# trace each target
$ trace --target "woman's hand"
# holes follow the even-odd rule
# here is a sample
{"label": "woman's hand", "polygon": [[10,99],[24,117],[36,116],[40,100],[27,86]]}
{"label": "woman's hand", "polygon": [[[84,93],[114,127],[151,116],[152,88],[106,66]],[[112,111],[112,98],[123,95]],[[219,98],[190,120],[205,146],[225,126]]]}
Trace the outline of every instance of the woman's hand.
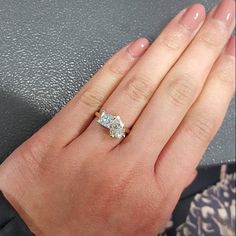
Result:
{"label": "woman's hand", "polygon": [[[37,235],[62,236],[78,235],[82,236],[97,235],[108,236],[154,235],[164,227],[174,208],[182,191],[194,177],[195,170],[206,148],[220,126],[235,90],[234,85],[234,37],[226,44],[234,27],[234,0],[224,0],[210,12],[206,20],[204,6],[195,4],[177,15],[150,47],[148,41],[142,38],[122,49],[96,74],[65,108],[31,138],[18,148],[4,163],[0,168],[0,188],[28,225]],[[130,133],[125,139],[115,139],[110,137],[108,131],[97,123],[94,113],[100,109],[121,117],[127,127],[133,127]]]}

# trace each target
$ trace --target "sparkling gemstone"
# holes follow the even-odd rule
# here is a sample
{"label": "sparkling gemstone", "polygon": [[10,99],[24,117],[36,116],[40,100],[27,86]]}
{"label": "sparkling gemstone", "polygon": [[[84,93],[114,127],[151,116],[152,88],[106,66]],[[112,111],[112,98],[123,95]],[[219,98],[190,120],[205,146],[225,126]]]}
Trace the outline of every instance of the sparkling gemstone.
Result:
{"label": "sparkling gemstone", "polygon": [[125,129],[124,128],[118,129],[112,129],[111,127],[110,132],[110,136],[114,138],[119,138],[119,139],[123,137],[125,137]]}
{"label": "sparkling gemstone", "polygon": [[103,126],[107,128],[110,128],[111,124],[112,124],[114,119],[115,119],[115,117],[109,114],[104,111],[101,113],[101,115],[97,122]]}
{"label": "sparkling gemstone", "polygon": [[124,125],[119,116],[117,116],[112,122],[111,126],[110,127],[110,136],[116,138],[120,138],[125,137],[125,132]]}
{"label": "sparkling gemstone", "polygon": [[114,117],[114,120],[113,120],[111,125],[113,129],[119,129],[124,128],[124,125],[119,116]]}
{"label": "sparkling gemstone", "polygon": [[113,116],[110,114],[104,111],[103,110],[98,120],[96,121],[104,127],[109,129],[110,131],[110,136],[114,138],[119,138],[125,137],[126,132],[125,131],[124,125],[119,116]]}

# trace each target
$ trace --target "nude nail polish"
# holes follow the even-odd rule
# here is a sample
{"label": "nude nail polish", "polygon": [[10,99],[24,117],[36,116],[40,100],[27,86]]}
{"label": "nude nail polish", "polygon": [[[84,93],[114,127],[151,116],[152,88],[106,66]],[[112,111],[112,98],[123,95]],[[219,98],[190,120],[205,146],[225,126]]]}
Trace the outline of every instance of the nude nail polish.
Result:
{"label": "nude nail polish", "polygon": [[235,18],[235,1],[233,0],[222,0],[218,5],[213,15],[213,18],[218,20],[226,24],[227,25],[231,25],[231,24]]}
{"label": "nude nail polish", "polygon": [[199,4],[194,4],[186,10],[186,11],[180,20],[180,24],[181,24],[187,28],[192,31],[196,30],[203,21],[205,18],[205,9],[203,5]]}
{"label": "nude nail polish", "polygon": [[139,38],[128,46],[127,50],[131,56],[135,57],[139,57],[143,55],[143,54],[146,50],[148,47],[150,43],[149,42],[146,38]]}
{"label": "nude nail polish", "polygon": [[226,54],[229,55],[236,57],[235,56],[235,45],[236,37],[234,36],[232,36],[229,41],[226,47]]}

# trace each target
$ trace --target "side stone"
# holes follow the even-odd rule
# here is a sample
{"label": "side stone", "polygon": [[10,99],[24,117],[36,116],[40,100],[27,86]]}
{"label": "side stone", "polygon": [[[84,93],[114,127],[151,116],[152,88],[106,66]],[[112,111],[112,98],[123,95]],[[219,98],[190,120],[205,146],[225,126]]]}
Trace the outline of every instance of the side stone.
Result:
{"label": "side stone", "polygon": [[97,121],[98,123],[102,125],[102,126],[106,128],[110,128],[110,127],[112,123],[115,118],[115,117],[109,114],[104,111],[100,114],[102,115],[100,117]]}

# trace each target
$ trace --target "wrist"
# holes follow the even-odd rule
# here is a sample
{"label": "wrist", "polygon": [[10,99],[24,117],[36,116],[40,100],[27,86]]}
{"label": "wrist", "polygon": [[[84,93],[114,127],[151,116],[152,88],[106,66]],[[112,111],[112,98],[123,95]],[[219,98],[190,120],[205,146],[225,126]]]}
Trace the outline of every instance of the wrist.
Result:
{"label": "wrist", "polygon": [[0,166],[0,190],[6,199],[16,211],[21,219],[22,219],[32,232],[37,232],[37,236],[39,231],[35,226],[35,225],[32,212],[28,210],[29,202],[30,204],[29,197],[27,200],[27,195],[32,184],[34,180],[32,177],[32,175],[26,165],[24,158],[20,158],[16,159],[9,156],[5,162]]}

